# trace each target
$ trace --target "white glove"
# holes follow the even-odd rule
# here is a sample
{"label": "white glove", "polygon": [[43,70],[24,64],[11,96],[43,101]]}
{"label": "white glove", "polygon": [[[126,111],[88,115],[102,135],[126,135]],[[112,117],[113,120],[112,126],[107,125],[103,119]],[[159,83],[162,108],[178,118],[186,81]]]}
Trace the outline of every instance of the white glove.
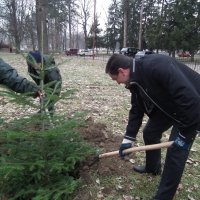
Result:
{"label": "white glove", "polygon": [[122,144],[130,143],[134,142],[130,140],[124,138],[122,142]]}
{"label": "white glove", "polygon": [[129,153],[122,153],[123,150],[127,149],[132,147],[132,141],[124,138],[121,145],[119,149],[119,154],[122,159],[124,159],[124,156],[131,154]]}

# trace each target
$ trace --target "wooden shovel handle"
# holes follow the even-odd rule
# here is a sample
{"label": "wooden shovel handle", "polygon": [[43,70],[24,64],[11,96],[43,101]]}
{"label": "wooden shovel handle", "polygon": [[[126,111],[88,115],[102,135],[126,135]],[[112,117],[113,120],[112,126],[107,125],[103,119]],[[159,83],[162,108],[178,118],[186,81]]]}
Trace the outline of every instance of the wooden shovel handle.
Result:
{"label": "wooden shovel handle", "polygon": [[[169,141],[171,142],[166,142],[157,144],[149,145],[144,146],[134,147],[124,150],[123,153],[128,153],[140,151],[153,150],[157,149],[166,148],[170,147],[172,145],[173,141]],[[110,152],[102,154],[99,155],[99,158],[102,158],[111,156],[119,154],[119,151],[112,151],[114,152]]]}

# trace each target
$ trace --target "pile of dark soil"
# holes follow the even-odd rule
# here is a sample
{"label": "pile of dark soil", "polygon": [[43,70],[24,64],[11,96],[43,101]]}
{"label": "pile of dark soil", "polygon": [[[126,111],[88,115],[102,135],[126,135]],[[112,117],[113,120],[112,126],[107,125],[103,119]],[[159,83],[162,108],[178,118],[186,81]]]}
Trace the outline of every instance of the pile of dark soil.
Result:
{"label": "pile of dark soil", "polygon": [[[90,182],[90,172],[93,171],[97,172],[100,176],[119,175],[124,176],[128,176],[132,170],[133,166],[133,164],[129,161],[130,157],[123,160],[121,159],[119,155],[115,155],[113,156],[105,157],[100,159],[96,159],[94,162],[95,156],[87,158],[87,159],[80,167],[80,175],[82,179],[83,179],[85,184],[89,184]],[[92,122],[94,121],[90,121],[88,125],[84,127],[80,127],[76,130],[83,135],[84,139],[87,143],[93,143],[95,147],[99,147],[102,151],[101,154],[106,153],[114,151],[118,151],[120,145],[123,139],[123,136],[114,135],[109,131],[107,129],[105,124],[97,123]]]}

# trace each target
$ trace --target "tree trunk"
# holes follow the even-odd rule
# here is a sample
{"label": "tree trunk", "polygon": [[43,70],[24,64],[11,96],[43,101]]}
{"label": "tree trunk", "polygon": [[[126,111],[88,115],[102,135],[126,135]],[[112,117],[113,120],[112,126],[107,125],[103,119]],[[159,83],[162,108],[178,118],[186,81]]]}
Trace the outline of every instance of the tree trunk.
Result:
{"label": "tree trunk", "polygon": [[139,33],[138,48],[138,49],[142,50],[142,26],[143,14],[144,0],[142,0],[142,4],[140,12],[140,22]]}
{"label": "tree trunk", "polygon": [[96,42],[96,0],[94,0],[94,15],[93,30],[93,35],[92,33],[93,40],[93,44],[92,45],[93,49],[92,47],[93,51],[93,61],[94,59],[94,53],[95,55],[94,50],[96,46],[97,49]]}
{"label": "tree trunk", "polygon": [[[47,28],[46,11],[46,0],[36,0],[36,17],[37,29],[38,47],[38,48],[41,52],[43,48],[43,54],[47,54],[49,53],[48,46],[48,41]],[[43,33],[42,31],[43,29]]]}
{"label": "tree trunk", "polygon": [[33,48],[34,52],[36,49],[35,48],[34,35],[33,34],[29,35],[31,36],[31,41]]}
{"label": "tree trunk", "polygon": [[191,61],[194,62],[194,58],[195,50],[191,50],[190,54],[191,52]]}
{"label": "tree trunk", "polygon": [[11,2],[12,12],[13,10],[12,15],[12,22],[11,27],[12,35],[14,36],[15,40],[15,44],[17,48],[16,51],[17,54],[21,52],[19,52],[20,48],[20,45],[21,41],[20,41],[18,33],[17,20],[16,12],[17,12],[16,4],[15,0],[14,0]]}
{"label": "tree trunk", "polygon": [[175,58],[175,49],[173,47],[172,52],[172,57]]}
{"label": "tree trunk", "polygon": [[82,22],[81,23],[81,24],[83,28],[84,36],[84,41],[85,39],[84,44],[86,45],[84,45],[86,49],[88,48],[87,45],[88,44],[87,39],[88,36],[87,33],[88,20],[91,12],[92,5],[91,4],[93,3],[90,3],[94,0],[81,0],[80,3],[81,11],[82,9],[80,16]]}
{"label": "tree trunk", "polygon": [[127,43],[127,9],[125,9],[124,12],[124,34],[123,43],[123,47],[126,47]]}
{"label": "tree trunk", "polygon": [[71,27],[71,6],[69,1],[68,7],[69,13],[68,17],[69,15],[68,21],[69,19],[69,48],[72,48],[72,40]]}
{"label": "tree trunk", "polygon": [[129,0],[124,0],[124,34],[123,43],[123,47],[126,47],[127,45],[127,34],[128,20],[128,14],[129,4]]}
{"label": "tree trunk", "polygon": [[68,49],[67,48],[67,39],[66,41],[67,35],[67,28],[65,28],[64,31],[64,50]]}

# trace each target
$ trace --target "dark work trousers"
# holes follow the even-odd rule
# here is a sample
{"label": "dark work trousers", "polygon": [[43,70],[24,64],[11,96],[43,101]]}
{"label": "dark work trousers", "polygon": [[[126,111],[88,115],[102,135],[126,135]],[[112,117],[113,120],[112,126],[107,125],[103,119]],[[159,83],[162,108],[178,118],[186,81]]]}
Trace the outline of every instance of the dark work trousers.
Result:
{"label": "dark work trousers", "polygon": [[[162,175],[160,185],[159,185],[156,197],[163,200],[172,200],[174,196],[181,178],[189,152],[190,151],[185,151],[180,149],[176,149],[172,147],[168,147],[163,171]],[[145,145],[155,144],[159,143],[162,136],[162,133],[172,127],[172,128],[169,140],[172,141],[176,138],[179,132],[178,126],[177,122],[170,118],[161,111],[159,109],[155,108],[154,112],[144,128],[143,132],[143,136]],[[156,150],[146,151],[146,167],[147,171],[153,172],[161,168],[161,149]]]}

